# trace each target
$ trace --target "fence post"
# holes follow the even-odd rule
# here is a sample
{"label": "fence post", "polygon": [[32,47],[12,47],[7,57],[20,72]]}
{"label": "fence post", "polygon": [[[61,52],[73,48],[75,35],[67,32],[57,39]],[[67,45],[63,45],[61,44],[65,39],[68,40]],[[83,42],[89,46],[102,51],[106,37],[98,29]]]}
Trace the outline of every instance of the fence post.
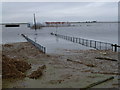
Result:
{"label": "fence post", "polygon": [[86,40],[86,46],[88,46],[88,40]]}
{"label": "fence post", "polygon": [[70,41],[72,41],[72,37],[70,37]]}
{"label": "fence post", "polygon": [[95,42],[95,49],[96,47],[96,40]]}
{"label": "fence post", "polygon": [[100,43],[100,51],[101,49],[101,41]]}
{"label": "fence post", "polygon": [[90,47],[92,47],[91,44],[92,44],[92,40],[90,40]]}
{"label": "fence post", "polygon": [[71,37],[69,37],[69,41],[71,41]]}
{"label": "fence post", "polygon": [[73,43],[74,41],[74,36],[73,38]]}
{"label": "fence post", "polygon": [[68,41],[68,37],[67,35],[67,39]]}
{"label": "fence post", "polygon": [[84,45],[84,39],[82,39],[82,45]]}
{"label": "fence post", "polygon": [[44,46],[44,53],[46,53],[46,48]]}
{"label": "fence post", "polygon": [[[105,43],[105,50],[107,50],[107,43]],[[113,50],[113,45],[112,47],[112,52]]]}
{"label": "fence post", "polygon": [[114,51],[113,44],[111,44],[112,48],[112,51]]}
{"label": "fence post", "polygon": [[115,49],[115,52],[117,52],[117,44],[114,45]]}
{"label": "fence post", "polygon": [[[113,44],[111,45],[113,50],[116,52],[117,52],[117,44]],[[113,48],[114,46],[114,50]]]}
{"label": "fence post", "polygon": [[77,42],[77,37],[76,39],[76,44]]}
{"label": "fence post", "polygon": [[80,37],[79,39],[79,45],[80,43]]}

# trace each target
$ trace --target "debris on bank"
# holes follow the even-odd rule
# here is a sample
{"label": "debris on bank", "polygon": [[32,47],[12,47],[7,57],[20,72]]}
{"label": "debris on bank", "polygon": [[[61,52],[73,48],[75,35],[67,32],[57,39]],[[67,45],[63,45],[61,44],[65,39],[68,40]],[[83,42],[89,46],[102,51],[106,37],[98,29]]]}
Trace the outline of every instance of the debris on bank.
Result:
{"label": "debris on bank", "polygon": [[110,58],[102,57],[95,57],[96,59],[105,60],[114,61],[118,61],[118,60]]}
{"label": "debris on bank", "polygon": [[89,67],[97,67],[95,65],[91,64],[87,64],[79,61],[75,61],[68,59],[66,60],[72,62],[85,65]]}
{"label": "debris on bank", "polygon": [[7,44],[3,45],[6,47],[10,47],[8,48],[13,47],[13,45]]}
{"label": "debris on bank", "polygon": [[[85,88],[91,88],[92,85],[93,89],[96,85],[96,84],[100,85],[96,87],[104,87],[109,88],[118,87],[117,81],[119,80],[118,75],[120,75],[120,74],[118,71],[118,62],[116,61],[106,61],[105,58],[104,57],[111,59],[119,60],[118,59],[118,53],[110,51],[90,50],[68,50],[69,52],[62,53],[62,55],[58,55],[54,54],[50,55],[44,54],[42,53],[32,45],[30,43],[26,42],[21,42],[23,43],[15,43],[6,45],[4,46],[3,44],[2,54],[6,57],[17,60],[16,62],[18,62],[18,60],[20,64],[23,60],[32,64],[30,65],[33,66],[33,69],[32,69],[26,73],[24,73],[25,70],[18,65],[18,63],[16,65],[13,59],[8,63],[6,63],[3,59],[3,63],[7,64],[3,70],[4,74],[3,76],[4,76],[8,77],[5,81],[5,79],[2,80],[4,81],[3,88],[7,88],[6,86],[8,85],[9,88],[12,82],[13,87],[16,87],[28,88],[34,83],[28,82],[33,80],[36,84],[37,81],[40,81],[40,83],[36,85],[33,85],[33,87],[37,86],[43,88],[46,86],[46,88],[51,86],[54,88],[58,87],[69,88],[69,87],[74,88],[75,86],[78,88],[83,88],[85,85]],[[11,77],[17,78],[15,77],[27,77],[27,79],[25,78],[19,83],[14,82],[14,81],[7,84],[6,84],[6,80],[7,82],[10,76]],[[99,82],[109,78],[108,76],[115,76],[113,80],[106,82],[105,81],[105,85]],[[91,80],[93,80],[93,83],[91,83]],[[101,57],[104,58],[102,61]],[[99,57],[101,58],[97,59],[95,59]],[[47,71],[46,69],[47,67]]]}
{"label": "debris on bank", "polygon": [[118,72],[100,72],[102,71],[94,72],[93,71],[90,73],[98,74],[102,74],[115,75],[120,75],[120,73]]}
{"label": "debris on bank", "polygon": [[27,76],[30,78],[34,79],[38,79],[39,77],[43,75],[43,71],[46,67],[46,65],[44,65],[40,66],[36,71],[34,71],[29,75]]}
{"label": "debris on bank", "polygon": [[21,78],[27,76],[23,73],[32,67],[31,66],[31,65],[26,62],[22,60],[14,59],[16,58],[11,58],[5,55],[2,55],[2,78]]}
{"label": "debris on bank", "polygon": [[65,80],[50,80],[49,83],[52,84],[59,84],[63,82]]}
{"label": "debris on bank", "polygon": [[97,82],[91,84],[85,87],[84,89],[88,89],[97,85],[101,84],[110,80],[114,79],[114,77],[112,76],[108,78]]}

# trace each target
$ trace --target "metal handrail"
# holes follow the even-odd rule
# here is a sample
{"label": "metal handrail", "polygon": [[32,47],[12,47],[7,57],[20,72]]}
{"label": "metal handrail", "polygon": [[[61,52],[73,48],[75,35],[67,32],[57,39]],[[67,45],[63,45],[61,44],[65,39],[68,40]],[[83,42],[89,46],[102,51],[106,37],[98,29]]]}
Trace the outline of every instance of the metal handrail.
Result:
{"label": "metal handrail", "polygon": [[46,53],[46,47],[43,46],[37,43],[30,39],[26,36],[23,34],[21,34],[26,40],[32,44],[37,48],[44,53]]}
{"label": "metal handrail", "polygon": [[58,37],[69,41],[83,45],[89,47],[94,48],[98,50],[111,50],[116,52],[119,50],[117,50],[120,46],[116,44],[113,44],[105,42],[98,41],[94,40],[90,40],[82,38],[74,37],[63,35],[51,33],[51,35],[54,35]]}

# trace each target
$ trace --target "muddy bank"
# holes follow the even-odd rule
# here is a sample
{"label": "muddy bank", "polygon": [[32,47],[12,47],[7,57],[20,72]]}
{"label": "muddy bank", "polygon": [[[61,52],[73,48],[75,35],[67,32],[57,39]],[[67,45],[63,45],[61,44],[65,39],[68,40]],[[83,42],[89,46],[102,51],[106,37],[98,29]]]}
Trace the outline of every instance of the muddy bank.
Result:
{"label": "muddy bank", "polygon": [[31,65],[26,62],[25,61],[13,58],[11,58],[5,55],[2,55],[2,78],[22,78],[26,76],[24,73],[26,71],[31,68]]}
{"label": "muddy bank", "polygon": [[43,65],[39,67],[38,68],[35,72],[34,70],[29,76],[28,74],[28,77],[33,79],[37,79],[43,75],[43,71],[46,67],[47,66]]}
{"label": "muddy bank", "polygon": [[[11,44],[4,46],[3,47],[3,55],[4,55],[13,59],[23,60],[24,61],[31,65],[31,69],[28,70],[25,74],[33,78],[37,77],[36,79],[32,79],[28,77],[25,77],[25,78],[21,80],[17,80],[13,82],[3,79],[3,87],[6,88],[14,88],[12,87],[21,88],[57,88],[82,88],[92,84],[93,83],[97,82],[95,81],[100,81],[112,76],[116,77],[114,79],[99,85],[93,87],[98,88],[104,88],[102,87],[109,88],[118,87],[118,80],[117,75],[119,75],[118,68],[118,53],[110,51],[88,50],[62,50],[65,52],[59,55],[50,55],[44,54],[42,53],[29,43],[13,43],[15,44]],[[44,64],[46,68],[43,70],[42,71],[39,67]]]}
{"label": "muddy bank", "polygon": [[33,46],[28,43],[24,42],[26,43],[20,43],[6,44],[2,45],[2,68],[3,68],[2,71],[2,77],[3,79],[10,78],[21,78],[26,77],[25,71],[26,72],[29,68],[30,70],[31,66],[30,62],[27,62],[27,59],[29,59],[29,57],[33,56],[33,57],[37,55],[38,53],[42,53],[36,50],[37,49],[33,50],[34,48]]}

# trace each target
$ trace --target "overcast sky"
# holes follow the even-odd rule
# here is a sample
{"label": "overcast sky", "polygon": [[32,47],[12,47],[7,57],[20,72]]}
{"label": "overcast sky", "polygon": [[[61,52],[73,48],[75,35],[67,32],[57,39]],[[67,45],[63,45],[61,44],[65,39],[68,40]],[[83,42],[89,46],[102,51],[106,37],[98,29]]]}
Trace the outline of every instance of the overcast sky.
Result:
{"label": "overcast sky", "polygon": [[118,3],[116,2],[74,2],[76,3],[70,2],[66,3],[66,2],[32,2],[13,2],[5,2],[3,3],[2,4],[2,11],[3,9],[2,15],[3,23],[12,22],[33,22],[33,13],[37,14],[36,15],[37,22],[52,21],[95,21],[93,20],[102,21],[117,21],[118,19]]}

